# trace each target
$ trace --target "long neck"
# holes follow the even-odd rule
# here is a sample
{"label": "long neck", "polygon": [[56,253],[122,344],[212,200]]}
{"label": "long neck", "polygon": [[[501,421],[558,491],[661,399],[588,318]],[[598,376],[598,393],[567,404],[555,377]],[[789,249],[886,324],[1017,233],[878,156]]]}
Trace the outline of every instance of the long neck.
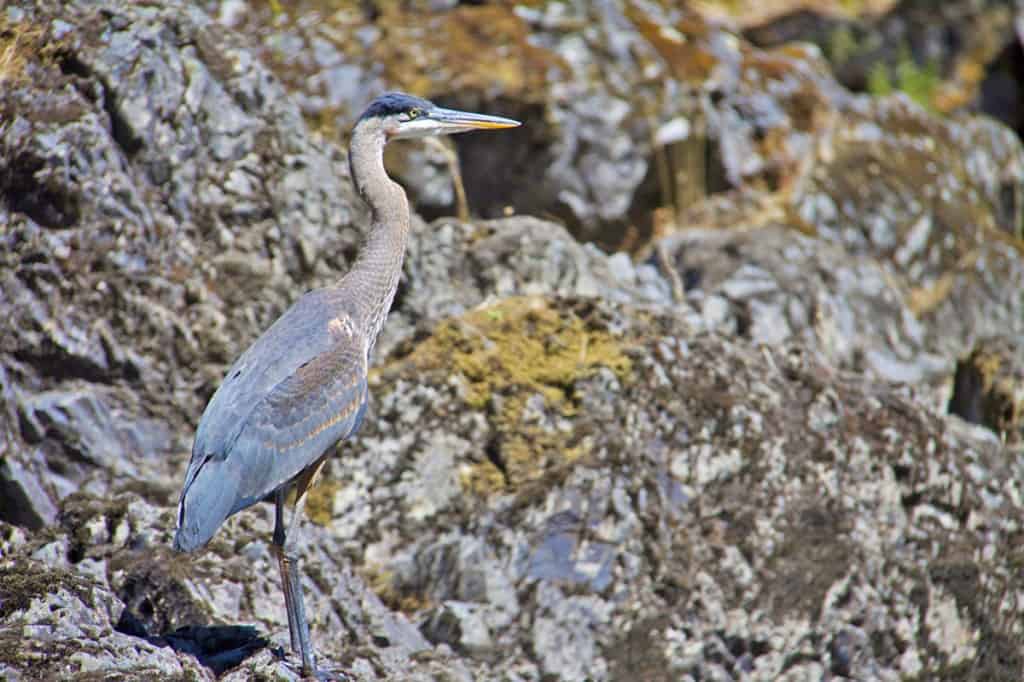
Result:
{"label": "long neck", "polygon": [[349,157],[351,172],[357,191],[370,207],[372,216],[370,229],[363,247],[345,280],[347,287],[351,288],[371,349],[390,309],[401,274],[409,227],[409,208],[404,190],[387,176],[383,163],[384,133],[371,122],[364,122],[356,127],[351,140]]}

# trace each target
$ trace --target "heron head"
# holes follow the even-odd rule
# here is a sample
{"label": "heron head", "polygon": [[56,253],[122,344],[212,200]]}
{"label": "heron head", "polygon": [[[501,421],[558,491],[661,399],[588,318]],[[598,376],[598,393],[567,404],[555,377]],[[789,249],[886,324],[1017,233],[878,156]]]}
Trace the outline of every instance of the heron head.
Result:
{"label": "heron head", "polygon": [[453,134],[478,129],[500,129],[520,126],[520,122],[511,119],[443,108],[427,100],[403,93],[391,92],[376,98],[362,115],[361,119],[377,118],[389,139],[402,139]]}

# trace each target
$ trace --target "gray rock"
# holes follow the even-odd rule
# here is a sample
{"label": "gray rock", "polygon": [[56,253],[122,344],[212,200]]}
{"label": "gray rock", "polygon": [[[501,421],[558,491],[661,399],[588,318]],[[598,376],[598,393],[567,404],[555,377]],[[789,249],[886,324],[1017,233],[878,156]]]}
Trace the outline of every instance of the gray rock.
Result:
{"label": "gray rock", "polygon": [[118,632],[115,627],[121,616],[123,604],[109,591],[72,571],[22,561],[14,564],[5,559],[0,584],[3,595],[2,623],[0,634],[4,652],[0,670],[18,679],[18,675],[27,675],[34,679],[70,678],[109,674],[114,671],[124,679],[135,680],[191,676],[195,679],[212,679],[193,657],[177,655],[171,648],[155,646],[144,640]]}
{"label": "gray rock", "polygon": [[463,313],[487,300],[508,296],[557,294],[595,297],[607,300],[647,304],[671,304],[670,283],[648,264],[633,265],[625,254],[609,257],[591,245],[581,245],[560,225],[528,217],[514,217],[471,224],[444,219],[416,230],[411,241],[403,278],[416,286],[404,286],[378,347],[384,356],[398,339],[408,336],[416,324]]}
{"label": "gray rock", "polygon": [[448,601],[426,614],[420,631],[434,644],[443,643],[451,645],[454,650],[474,655],[482,655],[493,649],[493,640],[486,624],[478,612],[479,608],[474,604],[455,601]]}
{"label": "gray rock", "polygon": [[694,230],[664,239],[660,244],[676,272],[685,273],[695,283],[687,299],[702,308],[704,325],[721,333],[738,333],[756,343],[770,346],[800,340],[818,349],[832,366],[867,371],[884,379],[903,383],[922,383],[947,373],[951,359],[947,354],[950,340],[942,338],[937,326],[926,326],[913,314],[894,269],[868,257],[856,257],[819,239],[800,236],[779,226],[752,231]]}
{"label": "gray rock", "polygon": [[[112,477],[144,478],[150,488],[172,497],[193,422],[226,363],[302,290],[331,281],[353,252],[361,234],[355,223],[366,211],[354,197],[342,154],[310,138],[299,112],[272,75],[193,4],[142,5],[26,3],[18,21],[28,37],[40,26],[40,44],[24,60],[30,77],[12,80],[0,96],[4,110],[16,113],[0,126],[0,167],[7,169],[0,181],[0,301],[10,322],[0,335],[6,409],[1,418],[12,487],[33,500],[25,513],[39,521],[52,521],[55,501],[86,483],[101,495]],[[58,17],[65,51],[58,60],[41,49]]]}
{"label": "gray rock", "polygon": [[[652,191],[651,144],[680,159],[695,149],[711,161],[705,191],[739,188],[672,211],[676,225],[717,227],[664,237],[647,256],[607,255],[549,221],[517,216],[480,223],[416,220],[403,284],[370,377],[374,398],[360,437],[340,446],[308,505],[300,568],[315,642],[324,667],[352,680],[767,679],[810,676],[861,679],[1019,679],[1020,558],[1014,549],[1022,520],[1020,448],[985,428],[947,417],[943,392],[954,362],[983,331],[1020,337],[1022,261],[1009,216],[1021,184],[1021,147],[1004,129],[972,117],[940,121],[898,99],[875,101],[841,92],[811,51],[759,52],[721,30],[649,7],[649,20],[618,5],[570,2],[537,9],[459,6],[447,14],[474,28],[481,13],[533,32],[507,49],[548,49],[571,73],[551,78],[552,99],[519,101],[540,134],[530,164],[487,145],[476,148],[528,177],[537,201],[587,230],[634,223],[641,240],[666,198]],[[0,448],[13,527],[0,521],[0,667],[9,678],[297,679],[270,537],[271,509],[261,504],[230,519],[203,553],[183,557],[170,552],[174,505],[197,417],[228,362],[302,291],[339,277],[354,252],[366,214],[351,192],[343,155],[308,131],[299,108],[239,35],[214,22],[194,3],[40,2],[7,9],[27,47],[0,103],[0,313]],[[310,20],[331,106],[368,94],[383,75],[354,70],[329,33],[335,17]],[[371,59],[393,33],[381,25],[353,22],[356,46]],[[266,15],[218,6],[243,31]],[[1012,370],[991,394],[1015,406]],[[1016,422],[985,418],[994,429],[1012,431]]]}
{"label": "gray rock", "polygon": [[40,529],[52,523],[56,518],[58,510],[49,493],[43,487],[41,481],[46,479],[24,465],[11,454],[0,461],[0,518],[9,523],[13,523],[31,529]]}

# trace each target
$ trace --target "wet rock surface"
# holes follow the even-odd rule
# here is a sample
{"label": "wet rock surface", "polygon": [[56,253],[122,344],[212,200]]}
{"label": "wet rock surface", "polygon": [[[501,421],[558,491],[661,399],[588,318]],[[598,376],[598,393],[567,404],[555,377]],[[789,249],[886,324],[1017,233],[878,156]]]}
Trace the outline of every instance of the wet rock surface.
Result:
{"label": "wet rock surface", "polygon": [[[322,667],[351,680],[749,679],[1014,680],[1021,679],[1021,416],[1024,261],[1021,240],[1024,152],[1011,131],[982,116],[936,117],[906,98],[853,95],[837,83],[826,60],[804,45],[761,49],[692,13],[648,2],[412,7],[382,3],[377,13],[306,4],[86,3],[43,0],[0,9],[0,521],[0,671],[10,679],[298,679],[270,538],[272,510],[261,504],[230,519],[203,553],[173,554],[174,507],[197,419],[229,362],[303,291],[340,277],[356,251],[366,219],[336,137],[378,87],[404,87],[451,104],[523,117],[522,138],[464,138],[458,146],[471,209],[491,220],[415,219],[402,284],[370,374],[373,397],[362,432],[339,448],[309,503],[301,575]],[[412,147],[389,160],[427,216],[446,214],[454,192],[427,148]],[[580,236],[631,249],[610,254]]]}

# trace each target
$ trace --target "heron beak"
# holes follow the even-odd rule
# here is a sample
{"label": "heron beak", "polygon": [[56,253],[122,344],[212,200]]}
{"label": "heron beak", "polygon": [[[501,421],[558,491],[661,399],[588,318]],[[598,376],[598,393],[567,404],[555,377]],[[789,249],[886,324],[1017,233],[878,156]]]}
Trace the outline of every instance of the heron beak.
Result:
{"label": "heron beak", "polygon": [[435,108],[429,112],[429,118],[440,126],[442,133],[454,133],[477,129],[499,129],[517,127],[522,124],[518,121],[507,118],[441,108]]}

